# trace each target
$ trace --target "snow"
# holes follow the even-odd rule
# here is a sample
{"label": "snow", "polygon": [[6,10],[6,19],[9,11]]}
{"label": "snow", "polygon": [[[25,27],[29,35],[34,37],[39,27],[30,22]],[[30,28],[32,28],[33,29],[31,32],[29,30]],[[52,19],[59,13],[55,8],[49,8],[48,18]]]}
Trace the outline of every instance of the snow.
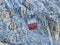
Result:
{"label": "snow", "polygon": [[[59,22],[60,18],[59,15],[60,17],[60,0],[3,0],[2,1],[0,0],[0,42],[1,40],[0,45],[60,45],[60,20]],[[39,22],[37,28],[38,29],[33,30],[29,30],[28,27],[27,21],[28,19],[28,23],[32,23],[35,21],[31,20],[31,15],[35,15],[34,18]],[[26,2],[27,1],[28,3],[28,5],[26,6],[24,5]],[[13,24],[12,27],[14,29],[11,29],[11,24]],[[8,10],[10,11],[7,11]],[[9,14],[6,14],[7,13]],[[11,13],[13,14],[10,14]]]}

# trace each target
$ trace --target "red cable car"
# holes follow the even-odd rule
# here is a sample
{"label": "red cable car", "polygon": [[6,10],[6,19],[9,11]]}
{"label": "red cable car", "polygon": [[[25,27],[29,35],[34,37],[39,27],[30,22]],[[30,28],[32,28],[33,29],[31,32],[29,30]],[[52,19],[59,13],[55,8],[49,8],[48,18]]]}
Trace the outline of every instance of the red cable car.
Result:
{"label": "red cable car", "polygon": [[31,19],[27,21],[28,26],[29,30],[35,30],[37,27],[37,23],[38,23],[36,19]]}

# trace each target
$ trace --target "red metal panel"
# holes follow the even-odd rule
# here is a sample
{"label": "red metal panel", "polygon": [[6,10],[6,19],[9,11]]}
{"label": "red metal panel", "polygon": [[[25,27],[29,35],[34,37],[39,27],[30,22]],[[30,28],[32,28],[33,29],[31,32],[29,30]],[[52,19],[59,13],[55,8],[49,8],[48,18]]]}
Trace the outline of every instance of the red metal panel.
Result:
{"label": "red metal panel", "polygon": [[35,30],[37,27],[37,23],[33,23],[35,24],[29,24],[28,26],[29,30]]}

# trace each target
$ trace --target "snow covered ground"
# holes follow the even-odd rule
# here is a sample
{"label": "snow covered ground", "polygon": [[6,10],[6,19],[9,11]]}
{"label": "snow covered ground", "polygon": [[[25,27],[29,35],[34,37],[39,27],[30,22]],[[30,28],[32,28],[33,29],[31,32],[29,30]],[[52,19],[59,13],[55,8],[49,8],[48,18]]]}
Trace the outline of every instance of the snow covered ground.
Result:
{"label": "snow covered ground", "polygon": [[[60,0],[1,0],[3,1],[0,0],[0,45],[60,45]],[[31,19],[34,18],[38,21],[37,28],[34,30],[29,30],[27,22],[27,20]]]}

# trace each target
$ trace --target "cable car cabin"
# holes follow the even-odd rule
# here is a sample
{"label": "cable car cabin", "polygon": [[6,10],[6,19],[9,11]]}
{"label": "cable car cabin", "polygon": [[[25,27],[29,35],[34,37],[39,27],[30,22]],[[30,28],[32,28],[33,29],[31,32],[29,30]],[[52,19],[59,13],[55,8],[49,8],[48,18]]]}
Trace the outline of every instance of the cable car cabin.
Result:
{"label": "cable car cabin", "polygon": [[31,20],[27,20],[27,22],[29,30],[35,30],[37,27],[37,20],[35,19],[29,19]]}

